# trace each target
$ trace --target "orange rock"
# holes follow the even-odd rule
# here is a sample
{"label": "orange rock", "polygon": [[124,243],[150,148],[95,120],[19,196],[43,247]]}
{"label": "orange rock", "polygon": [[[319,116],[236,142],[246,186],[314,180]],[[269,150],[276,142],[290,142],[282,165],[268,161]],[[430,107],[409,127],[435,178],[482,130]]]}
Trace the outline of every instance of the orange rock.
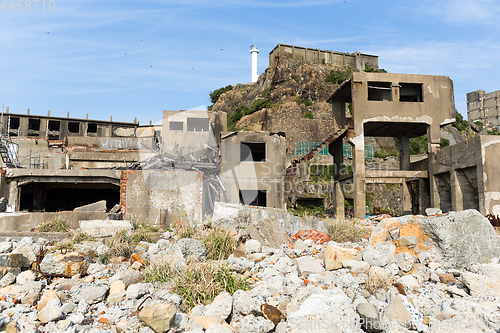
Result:
{"label": "orange rock", "polygon": [[99,323],[103,323],[106,324],[107,322],[107,318],[100,318],[99,321]]}
{"label": "orange rock", "polygon": [[295,234],[290,237],[292,240],[296,241],[300,239],[304,240],[309,239],[313,240],[315,244],[324,244],[322,243],[327,242],[330,240],[328,236],[324,233],[316,230],[301,230]]}
{"label": "orange rock", "polygon": [[304,282],[305,286],[306,285],[311,282],[310,281],[309,279],[305,279]]}
{"label": "orange rock", "polygon": [[136,261],[145,266],[146,266],[147,262],[146,257],[147,259],[147,253],[145,252],[139,252],[133,254],[130,259],[130,263],[131,265]]}

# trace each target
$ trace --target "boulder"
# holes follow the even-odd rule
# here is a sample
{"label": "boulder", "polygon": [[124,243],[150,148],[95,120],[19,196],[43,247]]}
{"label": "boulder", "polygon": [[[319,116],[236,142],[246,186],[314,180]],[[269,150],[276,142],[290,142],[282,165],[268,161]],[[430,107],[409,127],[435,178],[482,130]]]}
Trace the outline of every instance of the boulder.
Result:
{"label": "boulder", "polygon": [[[475,263],[486,263],[491,259],[500,255],[500,239],[489,221],[476,210],[472,209],[467,211],[453,212],[436,216],[416,216],[410,215],[397,218],[387,218],[377,225],[370,238],[371,246],[386,240],[387,231],[395,227],[399,227],[401,234],[400,240],[405,236],[416,236],[417,244],[409,245],[427,252],[426,257],[434,257],[432,261],[441,262],[444,268],[465,268]],[[413,255],[415,254],[412,248],[398,244],[398,252],[408,252]],[[409,243],[414,243],[415,238]],[[427,261],[423,257],[422,262]]]}
{"label": "boulder", "polygon": [[83,258],[85,257],[78,252],[70,252],[63,254],[59,251],[46,254],[44,258],[40,264],[40,270],[45,273],[56,274],[61,274],[67,277],[71,277],[78,274],[82,274],[86,272],[88,268],[88,262]]}
{"label": "boulder", "polygon": [[355,249],[348,249],[333,245],[329,245],[325,250],[324,257],[325,267],[328,271],[337,269],[342,268],[342,263],[347,260],[357,260],[357,255],[359,251]]}
{"label": "boulder", "polygon": [[262,317],[256,317],[250,314],[250,315],[244,317],[241,322],[240,329],[241,332],[254,333],[266,333],[272,330],[275,326],[272,321]]}
{"label": "boulder", "polygon": [[104,285],[100,286],[93,286],[87,287],[82,290],[80,295],[80,299],[91,305],[105,300],[109,290],[109,287],[108,287]]}
{"label": "boulder", "polygon": [[138,317],[140,321],[146,324],[157,333],[163,333],[169,331],[172,326],[173,326],[177,309],[175,305],[171,304],[153,304],[145,307],[140,311]]}
{"label": "boulder", "polygon": [[317,273],[321,273],[325,271],[325,268],[314,258],[310,256],[304,256],[297,259],[297,267],[299,274],[303,277],[307,279],[310,274]]}

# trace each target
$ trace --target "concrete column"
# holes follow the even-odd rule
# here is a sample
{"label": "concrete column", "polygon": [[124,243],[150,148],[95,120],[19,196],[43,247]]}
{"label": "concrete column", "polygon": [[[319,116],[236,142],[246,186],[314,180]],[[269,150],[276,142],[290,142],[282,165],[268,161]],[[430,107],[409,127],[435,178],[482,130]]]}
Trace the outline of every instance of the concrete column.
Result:
{"label": "concrete column", "polygon": [[29,118],[27,117],[19,117],[20,121],[19,128],[19,137],[28,135],[28,130]]}
{"label": "concrete column", "polygon": [[11,211],[18,211],[19,209],[18,205],[19,201],[19,196],[18,181],[16,180],[12,180],[8,183],[9,185],[9,196],[8,205]]}
{"label": "concrete column", "polygon": [[435,169],[436,158],[436,154],[435,153],[433,154],[429,154],[429,180],[430,200],[430,204],[431,208],[441,208],[440,198],[439,193],[439,189],[437,185],[437,182],[434,169]]}
{"label": "concrete column", "polygon": [[412,214],[412,203],[410,190],[409,186],[411,185],[405,181],[403,181],[401,185],[401,194],[403,201],[403,215]]}
{"label": "concrete column", "polygon": [[342,139],[338,139],[332,143],[329,147],[329,153],[333,155],[334,159],[334,179],[335,181],[339,181],[343,166],[343,144]]}
{"label": "concrete column", "polygon": [[440,127],[438,123],[437,125],[433,125],[429,126],[427,131],[428,147],[428,153],[436,153],[440,148]]}
{"label": "concrete column", "polygon": [[345,200],[340,183],[336,180],[334,184],[335,188],[335,218],[341,220],[345,219]]}
{"label": "concrete column", "polygon": [[452,208],[451,206],[452,211],[462,211],[463,209],[463,195],[459,177],[458,172],[455,170],[451,170],[450,173],[450,178],[451,198],[451,202]]}
{"label": "concrete column", "polygon": [[353,138],[353,142],[356,144],[353,147],[353,160],[354,200],[354,217],[359,218],[365,218],[366,214],[366,203],[365,182],[365,178],[364,135],[362,134]]}
{"label": "concrete column", "polygon": [[419,179],[418,184],[418,190],[419,210],[418,214],[424,215],[425,213],[425,209],[429,207],[427,207],[427,200],[425,200],[425,197],[428,195],[424,192],[426,191],[425,186],[425,180],[423,179]]}
{"label": "concrete column", "polygon": [[400,169],[403,170],[409,170],[411,169],[410,158],[410,151],[409,136],[407,135],[401,135],[399,138],[400,160]]}

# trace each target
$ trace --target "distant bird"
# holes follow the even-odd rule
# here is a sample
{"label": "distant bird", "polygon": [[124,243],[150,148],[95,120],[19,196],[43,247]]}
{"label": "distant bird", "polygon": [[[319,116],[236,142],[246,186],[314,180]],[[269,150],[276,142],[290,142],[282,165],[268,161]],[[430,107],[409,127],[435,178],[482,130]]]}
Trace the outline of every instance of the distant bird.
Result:
{"label": "distant bird", "polygon": [[126,52],[125,55],[127,55]]}
{"label": "distant bird", "polygon": [[144,40],[139,40],[142,42]]}
{"label": "distant bird", "polygon": [[223,49],[219,49],[222,51],[223,51]]}
{"label": "distant bird", "polygon": [[151,64],[151,69],[153,67]]}
{"label": "distant bird", "polygon": [[47,34],[50,34],[48,31]]}

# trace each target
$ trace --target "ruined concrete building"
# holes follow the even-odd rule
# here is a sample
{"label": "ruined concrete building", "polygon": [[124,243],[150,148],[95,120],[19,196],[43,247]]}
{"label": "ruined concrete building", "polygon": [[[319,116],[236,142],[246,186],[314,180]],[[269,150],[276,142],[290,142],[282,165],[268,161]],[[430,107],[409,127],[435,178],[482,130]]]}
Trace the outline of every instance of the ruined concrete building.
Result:
{"label": "ruined concrete building", "polygon": [[[411,189],[415,189],[421,193],[425,191],[425,185],[430,173],[432,176],[435,157],[440,145],[440,127],[452,123],[455,119],[455,112],[452,81],[448,77],[400,74],[354,72],[335,92],[328,101],[332,103],[335,126],[338,130],[333,142],[329,145],[330,153],[334,156],[336,189],[336,207],[338,215],[344,215],[344,184],[351,184],[354,198],[354,216],[361,218],[365,215],[366,183],[398,183],[402,185],[404,213],[419,212],[426,208],[423,204],[412,200]],[[392,171],[385,170],[365,171],[365,136],[382,137],[394,137],[399,139],[400,153],[400,170]],[[430,163],[430,170],[413,170],[410,161],[409,139],[427,134]],[[352,170],[343,165],[343,138],[353,147],[353,161]],[[436,202],[436,183],[431,176],[430,184],[431,202]],[[422,197],[417,194],[414,198]]]}
{"label": "ruined concrete building", "polygon": [[491,130],[500,130],[500,90],[488,93],[483,90],[476,90],[478,91],[471,92],[467,94],[467,110],[468,120],[473,121],[479,121],[483,123],[485,127]]}
{"label": "ruined concrete building", "polygon": [[274,66],[278,58],[288,58],[310,62],[331,64],[339,66],[355,68],[359,71],[363,71],[366,65],[373,68],[378,69],[378,56],[364,54],[357,52],[352,54],[334,51],[316,49],[290,45],[282,44],[278,44],[269,54],[269,66]]}

